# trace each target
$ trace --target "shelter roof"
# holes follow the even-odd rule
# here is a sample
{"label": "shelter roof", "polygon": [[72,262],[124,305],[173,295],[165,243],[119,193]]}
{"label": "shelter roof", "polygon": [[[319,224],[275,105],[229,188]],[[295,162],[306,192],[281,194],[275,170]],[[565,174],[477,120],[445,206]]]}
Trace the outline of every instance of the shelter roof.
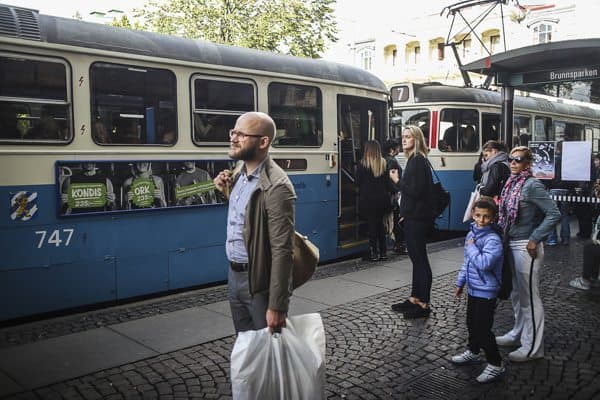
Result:
{"label": "shelter roof", "polygon": [[[589,67],[600,67],[600,38],[591,38],[553,42],[523,47],[496,54],[483,58],[462,66],[462,70],[487,75],[495,75],[499,83],[509,83],[516,87],[542,83],[537,76],[537,81],[528,82],[525,78],[528,74],[545,71],[574,70],[579,70]],[[600,76],[592,77],[573,76],[570,80],[585,79],[598,79]],[[552,82],[548,79],[544,82]],[[564,81],[569,79],[560,79]]]}

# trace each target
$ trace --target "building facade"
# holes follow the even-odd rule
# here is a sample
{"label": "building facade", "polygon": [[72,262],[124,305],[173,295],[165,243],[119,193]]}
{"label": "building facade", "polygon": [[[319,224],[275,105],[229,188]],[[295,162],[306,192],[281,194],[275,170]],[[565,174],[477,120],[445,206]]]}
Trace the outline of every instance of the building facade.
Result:
{"label": "building facade", "polygon": [[[535,3],[521,1],[521,6],[511,3],[501,9],[498,5],[484,19],[480,18],[491,6],[487,5],[476,6],[461,12],[474,29],[473,33],[457,13],[454,24],[452,16],[438,9],[426,10],[421,16],[400,18],[396,26],[383,28],[364,39],[354,41],[347,46],[348,58],[340,61],[349,63],[372,72],[387,83],[406,81],[417,82],[439,82],[456,85],[463,85],[456,54],[463,64],[503,51],[540,43],[594,37],[600,37],[600,26],[594,19],[600,12],[600,3],[595,0],[565,0],[549,3]],[[484,77],[472,76],[474,86],[482,82]]]}

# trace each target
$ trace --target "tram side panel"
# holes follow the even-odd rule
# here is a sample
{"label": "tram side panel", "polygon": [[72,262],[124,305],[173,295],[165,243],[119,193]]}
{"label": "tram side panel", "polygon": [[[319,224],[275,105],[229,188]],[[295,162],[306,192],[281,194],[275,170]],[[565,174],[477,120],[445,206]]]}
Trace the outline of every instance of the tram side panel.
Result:
{"label": "tram side panel", "polygon": [[[168,210],[156,209],[91,215],[59,216],[60,204],[57,184],[45,184],[0,186],[0,195],[11,203],[10,211],[4,214],[0,228],[0,243],[3,259],[0,265],[0,320],[91,304],[110,301],[226,280],[227,266],[224,253],[226,205],[216,205]],[[20,163],[5,156],[4,162],[16,168]]]}

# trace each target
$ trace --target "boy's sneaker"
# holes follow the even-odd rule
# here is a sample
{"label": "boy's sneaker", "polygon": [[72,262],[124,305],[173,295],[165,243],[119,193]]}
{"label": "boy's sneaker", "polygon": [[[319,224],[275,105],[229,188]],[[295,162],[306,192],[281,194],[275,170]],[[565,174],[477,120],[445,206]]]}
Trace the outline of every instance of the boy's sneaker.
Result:
{"label": "boy's sneaker", "polygon": [[451,360],[454,364],[461,365],[466,365],[479,364],[483,362],[483,358],[480,354],[476,354],[470,351],[471,350],[467,350],[463,353],[452,357]]}
{"label": "boy's sneaker", "polygon": [[590,288],[590,282],[585,279],[581,277],[578,277],[570,281],[569,285],[572,287],[583,290],[589,290]]}
{"label": "boy's sneaker", "polygon": [[476,378],[477,382],[482,383],[489,383],[502,379],[506,372],[506,369],[504,365],[496,366],[489,364],[487,365],[481,374]]}

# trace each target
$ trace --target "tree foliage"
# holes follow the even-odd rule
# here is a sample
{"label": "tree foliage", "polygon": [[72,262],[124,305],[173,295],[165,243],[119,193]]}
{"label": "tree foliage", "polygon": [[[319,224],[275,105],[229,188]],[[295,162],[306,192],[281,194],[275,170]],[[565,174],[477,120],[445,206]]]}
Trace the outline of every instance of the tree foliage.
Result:
{"label": "tree foliage", "polygon": [[169,0],[161,1],[151,0],[144,8],[135,10],[135,17],[143,21],[141,29],[196,39],[202,39],[214,42],[271,51],[275,51],[300,56],[316,58],[326,49],[327,42],[337,42],[337,24],[333,15],[334,0]]}
{"label": "tree foliage", "polygon": [[115,17],[110,23],[109,25],[117,27],[121,27],[126,28],[138,30],[144,30],[144,26],[138,21],[134,21],[133,25],[129,19],[126,15],[123,15],[119,18]]}

